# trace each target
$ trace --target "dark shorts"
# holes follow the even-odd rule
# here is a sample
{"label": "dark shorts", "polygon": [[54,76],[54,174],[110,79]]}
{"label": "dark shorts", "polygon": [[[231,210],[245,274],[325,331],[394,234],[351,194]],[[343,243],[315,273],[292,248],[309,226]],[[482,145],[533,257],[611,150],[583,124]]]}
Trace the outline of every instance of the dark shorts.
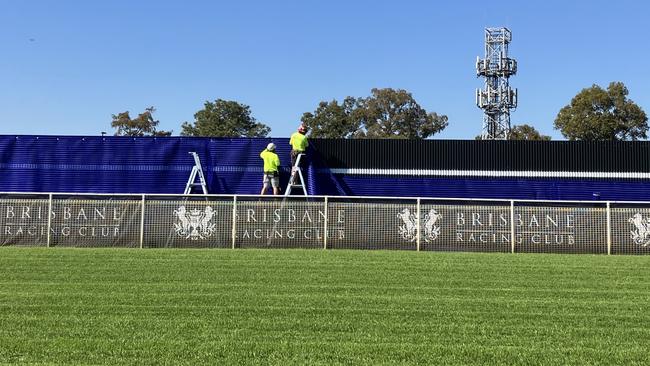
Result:
{"label": "dark shorts", "polygon": [[[296,161],[299,154],[304,154],[304,152],[300,152],[295,150],[292,150],[290,155],[291,157],[291,163],[292,167],[295,166]],[[301,164],[303,160],[304,162],[304,155],[302,159],[301,160]]]}

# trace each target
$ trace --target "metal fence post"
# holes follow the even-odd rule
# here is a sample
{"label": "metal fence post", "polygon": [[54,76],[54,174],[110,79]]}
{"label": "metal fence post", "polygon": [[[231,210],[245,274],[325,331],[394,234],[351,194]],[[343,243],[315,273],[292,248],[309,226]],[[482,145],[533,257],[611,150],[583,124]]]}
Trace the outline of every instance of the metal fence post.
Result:
{"label": "metal fence post", "polygon": [[420,198],[417,198],[416,211],[416,218],[417,222],[416,231],[417,236],[416,241],[416,249],[419,253],[421,245],[421,226],[421,205]]}
{"label": "metal fence post", "polygon": [[237,197],[235,194],[233,197],[233,201],[232,222],[231,243],[231,248],[235,250],[236,240],[236,228],[237,208]]}
{"label": "metal fence post", "polygon": [[145,195],[143,194],[141,198],[141,210],[140,231],[140,236],[139,241],[140,249],[144,248],[143,247],[144,239],[144,231],[145,211]]}
{"label": "metal fence post", "polygon": [[50,193],[48,199],[48,214],[47,229],[46,246],[49,248],[51,244],[51,227],[52,215],[53,197],[52,193]]}
{"label": "metal fence post", "polygon": [[515,218],[514,204],[514,200],[510,200],[510,218],[511,226],[510,230],[511,232],[510,234],[511,238],[511,253],[515,254],[515,222],[514,218]]}
{"label": "metal fence post", "polygon": [[323,249],[327,250],[328,232],[328,196],[325,196],[324,199],[324,247]]}
{"label": "metal fence post", "polygon": [[611,229],[611,203],[607,200],[606,207],[607,231],[607,255],[611,255],[612,236]]}

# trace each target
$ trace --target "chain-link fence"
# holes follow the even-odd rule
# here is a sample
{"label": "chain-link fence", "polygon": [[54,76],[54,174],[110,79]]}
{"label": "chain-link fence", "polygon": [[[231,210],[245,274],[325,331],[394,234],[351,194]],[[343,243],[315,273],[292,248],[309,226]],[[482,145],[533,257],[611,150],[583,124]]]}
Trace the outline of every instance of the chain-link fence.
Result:
{"label": "chain-link fence", "polygon": [[234,237],[234,247],[239,248],[323,248],[325,233],[325,207],[323,198],[317,198],[294,196],[286,197],[244,196],[233,199],[236,215],[231,226]]}
{"label": "chain-link fence", "polygon": [[514,204],[514,215],[515,251],[525,253],[607,253],[607,209],[603,205],[583,203],[578,206],[570,203],[536,202],[524,202]]}
{"label": "chain-link fence", "polygon": [[611,238],[611,254],[650,254],[650,203],[612,203],[609,210],[610,214]]}
{"label": "chain-link fence", "polygon": [[422,249],[436,251],[504,252],[511,252],[510,202],[496,201],[446,201],[422,199],[420,209],[422,216],[421,225]]}
{"label": "chain-link fence", "polygon": [[217,196],[162,196],[144,197],[143,231],[142,246],[152,248],[230,248],[232,244],[232,236],[233,198]]}
{"label": "chain-link fence", "polygon": [[328,238],[327,247],[334,249],[392,249],[417,250],[418,225],[417,220],[417,201],[412,199],[396,200],[381,198],[369,198],[363,199],[340,197],[328,197]]}
{"label": "chain-link fence", "polygon": [[4,194],[0,194],[0,245],[25,246],[44,246],[48,245],[48,216],[47,214],[50,209],[50,195],[46,194],[17,194],[8,193]]}
{"label": "chain-link fence", "polygon": [[96,196],[88,195],[81,196],[75,195],[53,195],[51,201],[52,215],[50,221],[50,233],[49,246],[72,247],[138,247],[141,228],[141,200],[134,196],[116,196],[100,195]]}
{"label": "chain-link fence", "polygon": [[650,254],[650,202],[525,201],[374,197],[177,195],[121,195],[38,193],[0,193],[0,245],[25,246],[176,248],[276,248],[363,249],[530,253]]}

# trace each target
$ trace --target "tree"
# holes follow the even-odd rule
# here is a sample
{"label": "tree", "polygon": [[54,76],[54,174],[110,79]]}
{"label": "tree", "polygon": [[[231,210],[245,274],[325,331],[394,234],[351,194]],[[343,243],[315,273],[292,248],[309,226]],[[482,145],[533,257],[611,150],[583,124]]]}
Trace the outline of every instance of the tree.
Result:
{"label": "tree", "polygon": [[648,125],[648,119],[644,111],[636,104],[627,98],[628,90],[622,82],[611,82],[606,90],[595,84],[589,88],[585,88],[572,99],[570,104],[560,110],[555,120],[555,128],[560,130],[563,135],[570,140],[635,140],[647,137]]}
{"label": "tree", "polygon": [[193,123],[185,122],[182,125],[181,135],[186,136],[236,137],[265,137],[270,133],[270,128],[264,124],[257,122],[255,118],[251,116],[250,107],[235,101],[230,101],[218,99],[213,102],[206,101],[203,109],[194,114],[195,121]]}
{"label": "tree", "polygon": [[351,138],[357,136],[360,132],[360,125],[357,108],[359,101],[351,97],[346,97],[340,105],[335,99],[330,102],[321,101],[318,107],[313,113],[309,112],[304,113],[301,119],[302,123],[311,131],[311,137],[324,138]]}
{"label": "tree", "polygon": [[448,116],[429,113],[416,102],[410,93],[400,89],[396,90],[391,88],[381,89],[374,88],[370,97],[360,98],[346,97],[341,104],[335,100],[328,102],[321,102],[314,113],[308,112],[303,114],[302,122],[311,128],[311,137],[348,138],[401,138],[420,139],[429,137],[443,130],[448,124]]}
{"label": "tree", "polygon": [[156,110],[153,106],[152,107],[146,108],[144,112],[138,115],[135,119],[131,119],[128,111],[123,112],[116,115],[112,115],[112,122],[111,124],[112,128],[116,128],[115,136],[170,136],[173,131],[161,131],[155,130],[159,123],[159,121],[153,119],[153,114]]}
{"label": "tree", "polygon": [[365,131],[365,137],[374,138],[404,138],[415,139],[426,138],[443,130],[448,124],[448,116],[429,113],[416,102],[410,93],[401,89],[395,90],[391,88],[380,89],[374,88],[370,97],[361,100],[359,108]]}
{"label": "tree", "polygon": [[546,141],[551,140],[551,136],[543,135],[532,126],[525,124],[522,125],[517,125],[511,128],[508,138],[510,140],[544,140]]}

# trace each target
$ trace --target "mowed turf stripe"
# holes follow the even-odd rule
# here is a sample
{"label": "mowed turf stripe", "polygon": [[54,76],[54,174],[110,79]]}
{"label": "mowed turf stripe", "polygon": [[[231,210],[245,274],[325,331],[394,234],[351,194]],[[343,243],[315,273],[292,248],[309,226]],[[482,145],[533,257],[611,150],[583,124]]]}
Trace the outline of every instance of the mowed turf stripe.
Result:
{"label": "mowed turf stripe", "polygon": [[649,363],[646,343],[650,318],[645,308],[650,300],[649,257],[565,255],[517,255],[462,253],[425,253],[370,251],[275,250],[148,250],[0,248],[0,363],[23,362],[41,364],[233,364],[520,364]]}

